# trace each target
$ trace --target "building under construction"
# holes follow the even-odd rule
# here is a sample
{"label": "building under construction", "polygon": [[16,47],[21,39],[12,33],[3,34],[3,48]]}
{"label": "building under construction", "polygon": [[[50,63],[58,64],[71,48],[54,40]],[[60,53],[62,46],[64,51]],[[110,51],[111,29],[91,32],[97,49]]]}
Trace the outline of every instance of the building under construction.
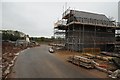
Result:
{"label": "building under construction", "polygon": [[120,54],[120,23],[119,23],[117,28],[116,29],[116,36],[115,34],[116,38],[115,47],[115,52]]}
{"label": "building under construction", "polygon": [[55,33],[53,34],[58,35],[58,34],[60,35],[64,35],[65,40],[64,41],[65,48],[68,50],[77,51],[84,51],[86,49],[90,49],[94,51],[95,49],[99,49],[101,51],[105,51],[110,52],[114,51],[115,39],[116,41],[115,36],[115,32],[116,26],[114,22],[109,20],[105,15],[101,14],[92,13],[88,12],[79,11],[75,10],[71,10],[67,9],[62,15],[62,19],[55,23],[55,28],[54,26]]}

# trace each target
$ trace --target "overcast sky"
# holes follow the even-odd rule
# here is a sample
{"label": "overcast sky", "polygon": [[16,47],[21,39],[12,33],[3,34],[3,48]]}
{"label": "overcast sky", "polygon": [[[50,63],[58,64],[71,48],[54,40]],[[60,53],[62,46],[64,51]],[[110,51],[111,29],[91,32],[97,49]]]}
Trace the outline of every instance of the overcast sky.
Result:
{"label": "overcast sky", "polygon": [[[7,29],[18,30],[27,34],[31,36],[41,36],[50,37],[54,34],[53,33],[54,22],[61,18],[63,11],[63,7],[65,4],[65,2],[2,2],[2,29]],[[67,2],[67,7],[70,7],[74,9],[82,11],[86,11],[96,13],[104,14],[108,17],[110,16],[115,18],[117,21],[118,17],[118,3],[116,2]]]}

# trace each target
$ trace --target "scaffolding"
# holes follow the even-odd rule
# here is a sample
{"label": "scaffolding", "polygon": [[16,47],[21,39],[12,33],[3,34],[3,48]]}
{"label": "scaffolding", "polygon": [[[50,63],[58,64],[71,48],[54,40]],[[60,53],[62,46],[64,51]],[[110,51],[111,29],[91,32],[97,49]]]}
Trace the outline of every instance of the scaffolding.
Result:
{"label": "scaffolding", "polygon": [[[87,17],[76,16],[79,15],[79,11],[67,9],[63,14],[62,21],[64,18],[66,22],[67,21],[65,25],[61,27],[65,32],[65,46],[67,50],[77,51],[84,52],[84,51],[87,47],[88,50],[89,48],[94,50],[92,51],[95,52],[94,48],[95,49],[99,49],[98,48],[102,51],[110,51],[108,52],[114,51],[115,37],[115,24],[111,21],[107,20],[107,18],[105,17],[106,20],[101,20],[97,19],[89,18],[89,15],[87,19]],[[95,15],[96,16],[96,14],[84,13],[83,11],[81,14],[89,14],[93,16]],[[103,18],[105,16],[103,15],[97,15],[97,17]],[[58,29],[60,29],[59,27]],[[57,26],[58,28],[58,25]]]}
{"label": "scaffolding", "polygon": [[65,44],[65,30],[66,22],[63,20],[58,20],[54,25],[54,36],[55,40],[54,44],[58,44],[65,45],[64,42]]}
{"label": "scaffolding", "polygon": [[120,23],[117,23],[116,32],[115,31],[116,35],[115,33],[116,40],[115,45],[115,52],[120,54]]}

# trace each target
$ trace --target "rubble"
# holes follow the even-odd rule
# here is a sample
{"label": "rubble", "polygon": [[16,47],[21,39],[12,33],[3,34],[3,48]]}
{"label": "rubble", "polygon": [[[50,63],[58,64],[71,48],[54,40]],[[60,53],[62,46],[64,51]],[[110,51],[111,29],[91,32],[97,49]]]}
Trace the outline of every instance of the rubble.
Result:
{"label": "rubble", "polygon": [[[12,67],[14,66],[15,60],[16,60],[18,55],[19,55],[19,51],[21,51],[29,47],[26,47],[22,46],[24,47],[20,46],[16,46],[12,43],[7,42],[3,42],[2,45],[2,61],[1,59],[2,63],[1,61],[0,67],[2,68],[2,77],[3,79],[7,78],[7,76],[11,71]],[[33,47],[35,47],[34,45]]]}
{"label": "rubble", "polygon": [[113,58],[112,60],[116,66],[120,69],[120,58]]}
{"label": "rubble", "polygon": [[120,69],[115,70],[110,76],[109,74],[109,77],[114,78],[120,78]]}

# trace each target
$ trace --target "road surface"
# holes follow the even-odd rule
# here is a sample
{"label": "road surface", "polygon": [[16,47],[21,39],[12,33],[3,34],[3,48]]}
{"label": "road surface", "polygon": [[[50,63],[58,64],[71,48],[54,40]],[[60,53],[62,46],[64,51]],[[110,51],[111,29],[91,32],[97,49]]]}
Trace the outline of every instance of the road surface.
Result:
{"label": "road surface", "polygon": [[49,47],[46,45],[42,45],[39,47],[37,47],[25,50],[26,51],[21,52],[16,61],[11,74],[11,78],[105,78],[106,74],[103,73],[99,71],[95,70],[88,70],[84,68],[76,66],[72,64],[62,60],[54,55],[54,54],[49,53],[48,50]]}

